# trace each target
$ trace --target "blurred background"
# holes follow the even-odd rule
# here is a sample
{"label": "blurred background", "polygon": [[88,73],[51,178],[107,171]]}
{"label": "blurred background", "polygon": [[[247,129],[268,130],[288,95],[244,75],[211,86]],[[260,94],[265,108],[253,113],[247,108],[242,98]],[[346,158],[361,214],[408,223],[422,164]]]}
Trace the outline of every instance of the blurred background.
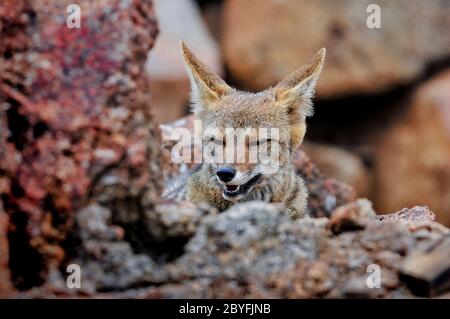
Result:
{"label": "blurred background", "polygon": [[440,222],[450,226],[450,1],[444,0],[423,1],[419,0],[378,1],[380,28],[370,28],[367,23],[373,22],[375,12],[367,7],[374,1],[282,0],[153,0],[160,31],[154,48],[149,54],[146,67],[150,75],[150,88],[156,120],[160,123],[169,123],[189,113],[189,83],[179,51],[179,39],[184,40],[198,57],[237,89],[259,91],[275,84],[304,63],[321,47],[327,47],[326,64],[317,88],[315,102],[315,115],[310,119],[305,142],[302,147],[324,173],[354,186],[359,196],[370,198],[379,214],[417,205],[428,205],[436,214]]}

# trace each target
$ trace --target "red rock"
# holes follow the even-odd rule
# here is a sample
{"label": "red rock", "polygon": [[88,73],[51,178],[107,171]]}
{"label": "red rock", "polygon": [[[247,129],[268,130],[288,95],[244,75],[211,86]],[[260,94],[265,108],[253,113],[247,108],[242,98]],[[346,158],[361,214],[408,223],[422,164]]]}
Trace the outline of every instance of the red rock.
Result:
{"label": "red rock", "polygon": [[[22,290],[41,283],[39,276],[69,257],[61,244],[72,230],[76,211],[89,202],[98,201],[115,212],[119,207],[123,209],[135,201],[144,207],[150,207],[158,197],[162,187],[159,129],[152,119],[149,95],[144,93],[149,83],[143,71],[147,53],[153,45],[157,32],[156,22],[151,1],[79,1],[82,11],[81,29],[66,27],[66,8],[72,1],[36,1],[7,1],[0,4],[0,29],[2,40],[0,44],[0,105],[6,105],[7,110],[2,109],[0,120],[8,123],[0,128],[3,139],[0,144],[0,157],[0,189],[5,211],[10,217],[10,262],[13,279]],[[17,268],[30,256],[28,268]]]}

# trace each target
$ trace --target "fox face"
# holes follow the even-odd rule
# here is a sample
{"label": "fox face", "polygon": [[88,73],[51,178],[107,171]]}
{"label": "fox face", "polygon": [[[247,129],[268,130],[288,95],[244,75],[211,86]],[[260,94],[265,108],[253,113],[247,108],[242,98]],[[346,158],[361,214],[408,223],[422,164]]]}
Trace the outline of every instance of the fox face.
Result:
{"label": "fox face", "polygon": [[216,74],[211,71],[192,54],[183,42],[181,44],[182,53],[185,60],[191,84],[192,108],[197,120],[201,120],[202,130],[202,145],[211,155],[212,160],[205,162],[211,185],[218,185],[222,192],[222,197],[227,201],[256,200],[272,200],[274,190],[283,186],[283,181],[290,172],[290,155],[302,143],[306,130],[306,117],[312,114],[311,101],[316,83],[323,66],[325,55],[325,49],[321,49],[310,62],[299,69],[277,85],[257,93],[242,92],[231,87]]}

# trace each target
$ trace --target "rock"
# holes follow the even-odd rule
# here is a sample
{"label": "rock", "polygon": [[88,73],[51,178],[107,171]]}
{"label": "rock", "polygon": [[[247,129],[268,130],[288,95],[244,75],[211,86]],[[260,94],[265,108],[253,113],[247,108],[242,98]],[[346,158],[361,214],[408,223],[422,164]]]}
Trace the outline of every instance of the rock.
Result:
{"label": "rock", "polygon": [[[371,13],[367,13],[368,5],[374,2],[368,0],[360,1],[347,0],[341,1],[273,0],[227,0],[224,7],[222,42],[226,64],[233,78],[244,88],[258,90],[275,84],[296,69],[311,57],[321,47],[327,47],[326,65],[317,86],[317,95],[321,98],[329,98],[346,95],[378,93],[412,81],[418,77],[429,63],[450,55],[450,39],[447,31],[450,27],[450,8],[445,1],[435,0],[424,2],[420,0],[404,0],[396,1],[382,0],[375,2],[381,9],[381,29],[368,29],[366,22]],[[417,12],[423,13],[418,24]]]}
{"label": "rock", "polygon": [[450,236],[447,234],[446,236],[442,236],[438,243],[428,247],[426,250],[421,249],[417,249],[410,254],[404,261],[401,268],[402,279],[415,294],[428,297],[437,295],[450,289]]}
{"label": "rock", "polygon": [[321,225],[309,219],[303,224],[296,224],[291,227],[287,227],[290,218],[282,212],[283,208],[281,205],[269,204],[262,202],[250,202],[235,205],[225,213],[209,216],[205,219],[198,229],[195,235],[186,246],[186,254],[179,259],[171,271],[171,278],[181,277],[222,276],[229,278],[246,278],[253,274],[262,275],[280,271],[292,267],[298,259],[311,259],[314,255],[314,247],[313,243],[315,236],[320,235],[313,232]]}
{"label": "rock", "polygon": [[352,278],[342,286],[344,298],[354,298],[352,299],[358,298],[362,299],[382,297],[380,295],[380,289],[375,288],[370,288],[366,283],[366,276],[359,276],[361,277]]}
{"label": "rock", "polygon": [[372,176],[370,171],[365,166],[361,157],[351,152],[339,147],[309,142],[304,142],[301,147],[308,155],[321,172],[325,175],[352,186],[359,197],[366,197],[371,195],[372,185]]}
{"label": "rock", "polygon": [[378,219],[383,222],[404,222],[409,224],[420,223],[428,223],[436,221],[436,217],[434,213],[426,207],[416,206],[410,209],[405,208],[395,213],[390,214],[378,215]]}
{"label": "rock", "polygon": [[7,297],[13,293],[13,286],[11,280],[11,276],[9,268],[9,251],[7,234],[8,230],[8,224],[9,220],[3,209],[2,201],[0,199],[0,298]]}
{"label": "rock", "polygon": [[448,228],[436,222],[436,215],[426,207],[416,206],[409,209],[405,208],[395,213],[390,214],[378,215],[378,220],[384,223],[398,223],[406,225],[409,229],[419,241],[424,238],[428,241],[432,240],[437,243],[441,238],[449,233]]}
{"label": "rock", "polygon": [[146,68],[150,76],[150,92],[152,97],[153,111],[157,123],[167,123],[185,115],[188,110],[190,87],[188,76],[179,49],[181,40],[188,44],[202,61],[218,74],[222,74],[221,58],[217,45],[207,29],[197,6],[192,0],[155,0],[154,3],[159,25],[161,32],[154,48],[149,53]]}
{"label": "rock", "polygon": [[309,215],[313,217],[329,217],[334,210],[338,207],[355,200],[356,198],[356,193],[352,187],[344,183],[331,178],[329,178],[322,174],[310,159],[306,153],[299,148],[293,155],[292,160],[297,169],[297,173],[303,177],[309,193],[308,200],[308,207]]}
{"label": "rock", "polygon": [[376,218],[376,214],[372,207],[372,203],[366,199],[359,199],[355,201],[337,208],[333,213],[329,221],[327,226],[333,233],[338,234],[347,231],[359,230],[364,229],[368,221],[372,220]]}
{"label": "rock", "polygon": [[84,257],[71,261],[82,266],[83,272],[83,289],[94,293],[98,290],[106,291],[111,290],[119,290],[145,284],[157,283],[167,281],[167,275],[147,254],[134,252],[130,242],[124,240],[125,231],[122,227],[111,225],[112,214],[110,210],[104,207],[95,204],[88,206],[80,211],[76,216],[78,224],[80,228],[80,235]]}
{"label": "rock", "polygon": [[[399,280],[399,268],[406,255],[415,250],[421,241],[402,223],[379,222],[366,199],[347,205],[347,211],[357,212],[351,216],[359,224],[363,218],[365,225],[363,229],[336,234],[327,230],[328,219],[303,218],[293,221],[280,211],[281,206],[262,202],[250,202],[238,204],[220,214],[209,215],[204,218],[198,227],[196,233],[185,246],[185,253],[179,258],[165,267],[173,281],[156,287],[152,287],[133,295],[142,298],[186,298],[190,297],[205,298],[254,298],[258,297],[275,298],[300,298],[323,297],[333,298],[354,297],[370,297],[395,298],[415,297],[403,282]],[[367,283],[369,271],[368,265],[378,265],[381,270],[381,284],[379,288],[370,288]],[[424,240],[429,245],[434,241],[431,235]]]}
{"label": "rock", "polygon": [[411,102],[405,114],[397,119],[390,129],[384,131],[375,144],[377,149],[375,170],[376,178],[376,197],[374,201],[377,211],[384,212],[399,210],[403,207],[418,205],[425,205],[437,213],[437,220],[446,225],[450,225],[450,104],[450,71],[447,70],[420,86],[411,98]]}
{"label": "rock", "polygon": [[7,137],[7,141],[0,140],[0,153],[8,152],[8,156],[0,158],[0,189],[5,211],[9,216],[9,238],[11,274],[15,285],[22,290],[40,285],[56,269],[71,256],[74,232],[75,214],[87,204],[93,202],[109,210],[114,221],[117,211],[126,212],[131,220],[138,213],[137,209],[151,210],[162,189],[160,167],[163,160],[160,150],[159,129],[151,117],[150,97],[144,93],[149,84],[143,72],[146,54],[153,44],[157,33],[156,23],[151,1],[79,1],[83,15],[80,29],[66,27],[66,7],[71,1],[38,1],[7,1],[0,4],[1,37],[0,50],[0,91],[1,121],[8,123],[0,128],[0,135]]}
{"label": "rock", "polygon": [[207,206],[198,208],[191,203],[186,201],[187,202],[180,202],[164,203],[156,206],[154,211],[146,212],[146,227],[155,241],[163,241],[172,238],[189,238],[194,235],[200,222],[205,215],[210,214],[217,213]]}

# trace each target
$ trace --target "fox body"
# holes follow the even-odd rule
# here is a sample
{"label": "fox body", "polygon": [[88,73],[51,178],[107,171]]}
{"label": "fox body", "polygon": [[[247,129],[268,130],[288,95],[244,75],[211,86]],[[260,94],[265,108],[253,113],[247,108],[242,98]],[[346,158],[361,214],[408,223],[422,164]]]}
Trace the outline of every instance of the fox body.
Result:
{"label": "fox body", "polygon": [[[244,159],[249,159],[252,146],[257,146],[255,160],[236,161],[234,157],[203,163],[199,169],[190,175],[185,186],[186,198],[194,204],[206,203],[222,211],[237,202],[256,200],[283,203],[293,219],[306,215],[307,191],[303,179],[297,175],[291,163],[291,155],[302,143],[306,130],[306,117],[312,114],[312,106],[311,101],[316,83],[322,69],[325,56],[325,49],[321,49],[310,62],[299,69],[277,85],[264,91],[256,93],[243,92],[230,87],[217,75],[211,71],[194,56],[182,42],[181,47],[191,82],[193,111],[197,120],[201,121],[203,130],[202,139],[203,146],[208,143],[226,147],[237,148],[244,155]],[[245,141],[236,147],[234,139],[226,138],[226,132],[228,128],[237,129],[246,129]],[[278,130],[276,136],[257,134],[261,128]],[[265,161],[261,159],[262,145],[271,155],[271,161]],[[272,151],[276,148],[277,152]]]}

